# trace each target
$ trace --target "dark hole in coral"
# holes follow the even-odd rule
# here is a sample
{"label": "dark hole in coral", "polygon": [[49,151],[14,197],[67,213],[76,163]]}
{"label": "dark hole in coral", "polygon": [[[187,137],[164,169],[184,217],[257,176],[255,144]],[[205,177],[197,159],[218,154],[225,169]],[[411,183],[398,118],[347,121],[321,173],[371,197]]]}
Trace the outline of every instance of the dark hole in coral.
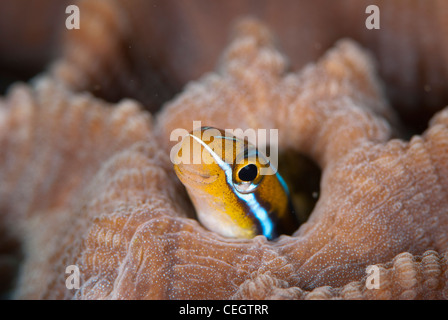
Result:
{"label": "dark hole in coral", "polygon": [[85,90],[100,98],[112,103],[116,103],[125,98],[131,98],[141,102],[145,109],[152,113],[157,112],[165,102],[170,100],[181,91],[183,85],[176,81],[169,72],[165,70],[165,63],[156,58],[142,52],[138,48],[138,43],[128,42],[122,45],[120,58],[123,59],[122,64],[126,66],[123,70],[119,70],[119,74],[112,66],[103,66],[104,70],[100,73],[91,78],[86,88],[77,88],[81,91]]}
{"label": "dark hole in coral", "polygon": [[37,68],[27,68],[25,69],[9,68],[6,66],[0,64],[0,95],[5,95],[9,87],[13,84],[17,82],[26,82],[28,81],[43,69]]}
{"label": "dark hole in coral", "polygon": [[321,172],[320,168],[312,159],[301,153],[291,150],[287,150],[279,155],[279,172],[287,184],[290,192],[292,204],[293,204],[299,223],[301,224],[307,221],[319,197]]}
{"label": "dark hole in coral", "polygon": [[[442,54],[438,55],[427,55],[432,57],[426,62],[421,48],[414,48],[418,53],[411,51],[415,54],[423,54],[422,58],[415,62],[415,68],[411,71],[415,73],[414,78],[404,77],[402,78],[397,75],[393,76],[390,70],[386,69],[385,66],[389,66],[388,59],[394,60],[399,64],[400,58],[396,56],[392,56],[382,60],[380,56],[376,55],[379,62],[379,72],[380,78],[384,83],[384,87],[387,99],[391,106],[397,113],[404,130],[402,138],[408,140],[414,135],[420,135],[429,127],[429,122],[434,115],[445,108],[448,104],[448,91],[446,87],[447,82],[442,80],[443,76],[433,76],[443,69],[431,68],[429,64],[444,56]],[[379,50],[377,47],[372,50]]]}
{"label": "dark hole in coral", "polygon": [[20,242],[17,237],[11,234],[4,225],[3,226],[0,221],[0,300],[12,298],[12,292],[17,280],[18,273],[20,264],[23,258]]}

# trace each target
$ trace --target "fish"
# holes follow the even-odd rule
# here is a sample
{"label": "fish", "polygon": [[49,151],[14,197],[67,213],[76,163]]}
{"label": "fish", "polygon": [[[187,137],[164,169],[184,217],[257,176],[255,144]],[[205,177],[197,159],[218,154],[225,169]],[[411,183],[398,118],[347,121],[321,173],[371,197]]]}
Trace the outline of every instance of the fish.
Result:
{"label": "fish", "polygon": [[225,237],[243,239],[251,239],[258,235],[263,235],[269,240],[273,240],[284,234],[292,234],[298,227],[299,223],[289,193],[286,183],[265,155],[246,139],[240,139],[221,129],[210,127],[202,127],[192,131],[182,139],[174,158],[174,170],[177,176],[184,186],[195,208],[199,222],[208,229]]}

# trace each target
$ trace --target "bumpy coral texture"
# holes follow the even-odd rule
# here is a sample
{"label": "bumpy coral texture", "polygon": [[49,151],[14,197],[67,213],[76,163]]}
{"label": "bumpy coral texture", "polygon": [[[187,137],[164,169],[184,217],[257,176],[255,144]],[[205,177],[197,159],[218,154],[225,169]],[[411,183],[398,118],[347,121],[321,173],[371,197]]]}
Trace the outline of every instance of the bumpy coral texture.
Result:
{"label": "bumpy coral texture", "polygon": [[[261,1],[245,0],[218,1],[196,0],[185,2],[174,0],[82,0],[78,2],[81,12],[81,29],[65,33],[64,56],[54,69],[59,79],[69,85],[75,90],[88,90],[109,101],[116,101],[123,96],[137,99],[150,111],[160,110],[160,102],[166,102],[188,82],[213,69],[216,65],[217,58],[227,43],[229,26],[239,18],[249,15],[256,17],[268,24],[276,34],[283,50],[287,54],[292,67],[297,70],[319,58],[340,38],[349,37],[374,53],[378,60],[378,71],[384,83],[387,96],[411,132],[422,133],[430,117],[448,103],[448,43],[445,36],[448,32],[448,25],[445,18],[448,13],[448,2],[444,0],[423,1],[419,0],[372,0],[368,2],[356,0],[265,0]],[[370,30],[365,27],[367,5],[377,5],[380,9],[380,30]],[[11,44],[21,39],[19,31],[12,38],[10,30],[20,30],[16,23],[11,27],[5,27],[5,53],[11,52]],[[60,23],[54,18],[54,27],[42,34],[51,35],[63,23],[64,15]],[[12,50],[11,64],[23,49]],[[7,22],[12,15],[5,11],[0,20]],[[42,10],[32,17],[44,17],[49,10]],[[39,20],[31,24],[44,25]],[[22,33],[27,34],[27,30],[36,28],[25,28]],[[39,52],[34,51],[32,56],[38,56]],[[39,46],[43,50],[49,47]]]}
{"label": "bumpy coral texture", "polygon": [[[274,47],[270,32],[255,22],[249,21],[240,25],[232,42],[223,55],[218,70],[187,86],[182,94],[165,106],[152,127],[152,118],[131,100],[109,105],[87,94],[75,93],[47,78],[38,79],[31,87],[16,86],[0,104],[0,162],[0,207],[6,224],[23,239],[25,255],[15,298],[127,299],[214,299],[218,298],[271,299],[400,299],[448,298],[448,196],[448,108],[437,114],[426,131],[408,142],[392,138],[395,117],[383,98],[370,57],[352,41],[341,41],[320,60],[297,73],[288,72],[286,58]],[[308,221],[291,236],[281,236],[277,241],[269,242],[262,235],[250,240],[227,239],[204,229],[193,217],[191,208],[169,162],[169,133],[179,127],[190,129],[193,120],[223,128],[279,128],[280,150],[292,149],[307,154],[322,167],[320,198]],[[69,265],[80,266],[81,286],[80,290],[67,290],[65,268]],[[380,271],[380,289],[366,289],[366,267],[374,263]]]}

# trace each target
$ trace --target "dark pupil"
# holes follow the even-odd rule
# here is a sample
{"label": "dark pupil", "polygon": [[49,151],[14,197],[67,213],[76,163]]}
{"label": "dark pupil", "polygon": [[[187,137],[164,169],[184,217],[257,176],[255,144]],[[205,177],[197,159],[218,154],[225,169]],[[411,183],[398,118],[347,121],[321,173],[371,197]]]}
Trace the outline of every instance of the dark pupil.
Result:
{"label": "dark pupil", "polygon": [[253,164],[249,164],[241,169],[238,174],[239,179],[243,181],[250,181],[254,180],[257,176],[258,171],[256,165]]}

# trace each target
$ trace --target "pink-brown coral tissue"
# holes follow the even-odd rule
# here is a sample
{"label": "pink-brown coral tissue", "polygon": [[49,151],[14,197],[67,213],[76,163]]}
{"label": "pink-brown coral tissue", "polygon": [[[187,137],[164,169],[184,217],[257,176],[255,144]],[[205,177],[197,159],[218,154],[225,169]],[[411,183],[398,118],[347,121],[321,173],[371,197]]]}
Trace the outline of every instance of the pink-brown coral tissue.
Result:
{"label": "pink-brown coral tissue", "polygon": [[[425,131],[406,140],[402,135],[403,123],[389,102],[375,64],[376,57],[353,40],[343,38],[313,62],[296,69],[278,45],[272,31],[258,20],[244,19],[235,26],[232,38],[217,60],[217,67],[190,81],[175,97],[166,101],[159,111],[150,114],[158,100],[151,98],[164,83],[133,86],[128,76],[145,66],[136,57],[126,55],[121,44],[139,25],[124,15],[137,9],[119,2],[82,1],[88,28],[65,40],[67,51],[44,72],[30,82],[14,84],[0,101],[0,284],[7,297],[19,299],[448,299],[448,107],[434,114]],[[168,153],[175,142],[169,141],[170,133],[177,128],[191,129],[193,121],[220,128],[278,129],[280,153],[305,154],[321,168],[319,198],[308,219],[292,234],[268,242],[263,235],[248,240],[226,238],[204,228],[195,218],[194,208],[173,170]],[[110,61],[101,55],[99,44],[89,41],[94,33],[102,36],[102,45],[110,51]],[[147,78],[156,80],[158,71],[148,65]],[[67,267],[77,269],[78,282],[72,282]],[[109,97],[115,87],[120,94],[118,103]],[[103,94],[88,90],[99,82]],[[111,74],[123,77],[106,80]],[[143,43],[140,53],[145,52],[147,43]],[[108,71],[105,65],[113,65],[115,69]],[[111,28],[110,34],[101,21]],[[97,51],[99,62],[92,57]]]}

